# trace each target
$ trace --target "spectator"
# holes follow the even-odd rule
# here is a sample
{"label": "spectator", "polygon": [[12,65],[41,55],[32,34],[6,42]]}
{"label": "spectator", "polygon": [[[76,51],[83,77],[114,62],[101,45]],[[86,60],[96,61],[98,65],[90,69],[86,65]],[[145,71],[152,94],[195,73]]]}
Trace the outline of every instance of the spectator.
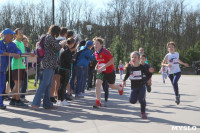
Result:
{"label": "spectator", "polygon": [[57,60],[56,51],[61,49],[61,45],[57,42],[55,38],[58,37],[58,36],[60,32],[60,27],[55,25],[51,25],[53,26],[50,26],[49,30],[45,38],[45,43],[44,47],[45,53],[44,58],[42,58],[41,63],[41,74],[39,87],[37,91],[33,100],[32,107],[34,110],[38,110],[40,106],[42,97],[44,94],[43,101],[43,107],[46,109],[56,109],[56,108],[50,100],[50,91],[52,79],[54,74],[54,70],[56,69],[57,65]]}

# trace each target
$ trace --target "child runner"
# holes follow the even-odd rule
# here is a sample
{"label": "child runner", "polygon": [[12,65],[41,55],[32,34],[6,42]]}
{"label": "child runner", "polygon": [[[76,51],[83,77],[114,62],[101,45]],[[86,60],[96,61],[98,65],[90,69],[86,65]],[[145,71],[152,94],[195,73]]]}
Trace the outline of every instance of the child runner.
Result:
{"label": "child runner", "polygon": [[121,60],[120,60],[118,68],[119,70],[120,75],[120,79],[122,79],[123,72],[124,68],[124,65],[123,65]]}
{"label": "child runner", "polygon": [[134,104],[138,101],[140,102],[141,106],[141,111],[142,119],[147,119],[146,112],[145,114],[146,102],[145,98],[146,96],[146,92],[145,83],[143,77],[144,73],[146,76],[146,78],[147,80],[151,78],[152,74],[154,71],[154,69],[153,68],[149,68],[149,70],[148,70],[143,66],[140,64],[139,65],[140,59],[140,54],[137,52],[135,51],[131,53],[131,60],[133,63],[134,64],[129,64],[126,74],[123,81],[123,87],[126,86],[126,80],[127,80],[129,76],[129,78],[131,81],[131,92],[130,97],[129,99],[130,103]]}
{"label": "child runner", "polygon": [[185,67],[189,67],[190,66],[186,63],[183,63],[179,58],[179,54],[180,53],[176,52],[175,53],[176,47],[174,42],[169,42],[168,41],[167,46],[169,52],[164,58],[163,63],[162,61],[162,66],[166,66],[168,67],[169,77],[173,86],[175,93],[176,99],[175,101],[178,105],[180,102],[180,98],[178,86],[178,81],[181,75],[181,70],[179,66],[179,63],[185,66]]}
{"label": "child runner", "polygon": [[[140,47],[142,48],[139,48],[139,52],[140,56],[143,55],[144,55],[144,48]],[[145,63],[148,64],[148,60],[146,56],[146,60]]]}
{"label": "child runner", "polygon": [[164,66],[162,66],[160,71],[158,71],[162,74],[163,82],[164,83],[165,83],[165,79],[167,79],[168,71],[168,67]]}
{"label": "child runner", "polygon": [[[148,71],[150,67],[150,65],[145,63],[146,61],[146,55],[141,55],[140,58],[140,64],[146,68]],[[146,78],[146,75],[143,75],[145,80],[146,86],[147,91],[150,92],[151,92],[151,77],[148,81]]]}
{"label": "child runner", "polygon": [[95,52],[94,54],[97,61],[98,62],[97,67],[97,73],[98,73],[96,77],[97,77],[96,82],[96,101],[94,105],[93,104],[93,108],[99,108],[101,105],[100,98],[101,100],[101,86],[104,80],[106,80],[107,81],[110,88],[114,89],[118,89],[119,94],[121,95],[123,94],[123,90],[122,85],[115,85],[115,76],[114,65],[114,61],[113,57],[107,49],[103,48],[104,42],[104,40],[103,39],[99,37],[96,37],[93,39],[94,43]]}

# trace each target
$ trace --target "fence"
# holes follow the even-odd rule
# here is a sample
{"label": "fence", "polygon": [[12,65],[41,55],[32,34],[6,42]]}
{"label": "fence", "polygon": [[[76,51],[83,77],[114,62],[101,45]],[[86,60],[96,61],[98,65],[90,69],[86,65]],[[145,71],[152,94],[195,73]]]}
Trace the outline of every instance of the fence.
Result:
{"label": "fence", "polygon": [[[36,65],[35,64],[36,68],[35,66],[36,70],[35,69],[36,73],[36,77],[37,75],[37,56],[32,56],[29,54],[22,54],[20,58],[23,57],[24,57],[25,62],[26,64],[27,80],[27,88],[28,90],[29,75],[28,77],[29,73],[28,64],[31,63],[35,63]],[[10,92],[7,94],[0,94],[0,96],[5,96],[14,95],[18,95],[25,94],[23,95],[31,94],[35,94],[35,92],[31,92],[21,93],[21,86],[19,86],[19,79],[18,82],[18,88],[19,88],[17,93]],[[9,81],[9,87],[10,85],[10,79],[11,69],[10,71],[11,66],[10,68],[11,62],[11,58],[14,58],[10,56],[7,58],[9,58],[8,67],[7,67],[9,75],[9,76],[8,80],[9,79],[8,83]],[[5,63],[3,62],[1,62],[1,56],[2,56],[4,55],[0,55],[0,69],[0,73],[1,71],[1,65],[2,65],[1,63]],[[19,72],[19,68],[18,70],[18,80],[19,78],[20,74]],[[19,67],[19,61],[20,61],[18,58],[18,69]],[[2,80],[1,74],[0,76],[0,80]],[[37,82],[35,88],[36,90],[37,88]]]}

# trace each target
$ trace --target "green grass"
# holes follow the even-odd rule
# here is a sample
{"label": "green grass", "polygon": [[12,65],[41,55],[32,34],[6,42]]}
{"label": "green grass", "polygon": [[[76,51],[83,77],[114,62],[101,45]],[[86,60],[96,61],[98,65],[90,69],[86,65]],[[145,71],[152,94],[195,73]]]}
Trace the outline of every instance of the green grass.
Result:
{"label": "green grass", "polygon": [[[36,87],[34,85],[34,79],[29,79],[28,84],[28,90],[32,90],[37,88]],[[37,84],[37,87],[38,87],[39,84]]]}

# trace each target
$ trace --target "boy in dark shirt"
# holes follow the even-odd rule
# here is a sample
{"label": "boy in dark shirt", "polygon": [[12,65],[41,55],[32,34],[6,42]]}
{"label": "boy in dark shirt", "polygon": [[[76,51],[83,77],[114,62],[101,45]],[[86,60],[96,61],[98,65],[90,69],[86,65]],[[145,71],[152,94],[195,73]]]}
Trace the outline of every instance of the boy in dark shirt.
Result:
{"label": "boy in dark shirt", "polygon": [[[140,58],[140,64],[146,68],[146,70],[149,70],[150,66],[150,65],[145,63],[146,61],[146,57],[147,59],[146,55],[141,55]],[[146,85],[146,88],[148,92],[151,92],[151,77],[148,81],[145,74],[144,76],[143,74]]]}
{"label": "boy in dark shirt", "polygon": [[136,52],[136,51],[131,53],[131,62],[133,62],[133,64],[129,64],[126,74],[123,81],[123,87],[126,86],[126,80],[129,78],[131,81],[131,92],[130,97],[129,99],[130,103],[134,104],[138,101],[137,100],[139,101],[141,105],[141,109],[142,119],[147,119],[146,112],[145,114],[146,102],[145,98],[146,94],[145,81],[144,82],[143,76],[145,73],[147,80],[151,78],[152,74],[154,71],[154,69],[153,68],[149,68],[149,70],[148,70],[143,66],[140,64],[139,65],[140,60],[140,56],[138,52]]}

